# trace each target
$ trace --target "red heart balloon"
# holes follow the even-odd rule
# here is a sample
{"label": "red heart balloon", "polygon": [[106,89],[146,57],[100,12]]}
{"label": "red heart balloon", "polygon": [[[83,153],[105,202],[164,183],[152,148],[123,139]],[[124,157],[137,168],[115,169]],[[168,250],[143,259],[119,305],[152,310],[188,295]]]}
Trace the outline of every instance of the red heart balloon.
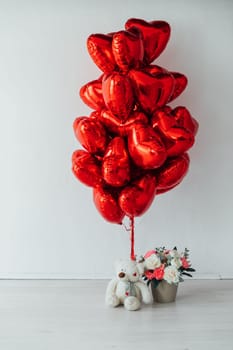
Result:
{"label": "red heart balloon", "polygon": [[94,156],[83,150],[78,150],[73,153],[72,158],[72,170],[75,176],[83,183],[88,186],[94,187],[99,185],[103,182],[102,177],[100,164]]}
{"label": "red heart balloon", "polygon": [[[171,157],[179,155],[185,152],[190,148],[191,148],[194,143],[194,136],[192,132],[179,122],[179,120],[176,120],[176,112],[173,111],[168,107],[162,108],[157,110],[154,114],[152,118],[152,125],[155,131],[159,131],[163,135],[163,139],[165,143],[167,150],[167,156]],[[183,115],[183,120],[187,120],[189,118],[188,114],[184,113]]]}
{"label": "red heart balloon", "polygon": [[134,106],[134,100],[133,93],[130,80],[128,77],[116,72],[112,74],[103,76],[103,82],[102,87],[103,91],[103,95],[106,106],[110,109],[112,113],[116,115],[121,121],[125,121],[128,117],[132,110]]}
{"label": "red heart balloon", "polygon": [[161,107],[166,104],[170,97],[173,92],[174,86],[174,79],[170,73],[158,73],[154,75],[148,73],[144,71],[135,70],[131,70],[129,73],[130,78],[131,78],[138,101],[139,104],[143,110],[147,113],[152,114],[157,108]]}
{"label": "red heart balloon", "polygon": [[150,172],[151,172],[151,170],[149,171],[146,170],[141,167],[138,167],[135,163],[131,162],[131,173],[130,175],[131,183],[134,181],[139,179],[140,178],[141,178],[146,174]]}
{"label": "red heart balloon", "polygon": [[178,185],[173,186],[175,187],[170,187],[165,189],[161,189],[160,191],[160,189],[156,189],[156,195],[162,194],[167,192],[171,190]]}
{"label": "red heart balloon", "polygon": [[177,106],[172,112],[172,116],[173,114],[175,118],[179,126],[180,126],[186,129],[192,133],[194,135],[196,135],[199,127],[198,123],[191,115],[187,108],[186,108],[182,106]]}
{"label": "red heart balloon", "polygon": [[112,51],[112,35],[97,34],[93,34],[88,37],[87,42],[87,48],[90,55],[93,60],[98,67],[105,73],[109,73],[113,71],[115,69],[116,65],[114,57]]}
{"label": "red heart balloon", "polygon": [[[98,119],[100,122],[100,111],[96,111],[98,110],[91,112],[91,114],[89,116],[90,119]],[[103,124],[102,121],[101,123]]]}
{"label": "red heart balloon", "polygon": [[93,197],[94,203],[99,212],[105,220],[110,221],[108,222],[114,223],[121,224],[123,219],[125,215],[124,213],[119,206],[117,200],[110,190],[105,189],[101,187],[100,187],[93,189]]}
{"label": "red heart balloon", "polygon": [[104,127],[97,119],[85,117],[80,117],[75,120],[74,125],[74,131],[76,136],[78,140],[84,148],[86,148],[90,153],[97,154],[103,154],[105,151],[109,140],[108,136]]}
{"label": "red heart balloon", "polygon": [[154,59],[158,57],[165,48],[169,39],[170,35],[170,27],[168,23],[164,21],[157,21],[147,22],[141,19],[131,18],[126,22],[125,27],[127,30],[133,27],[138,28],[142,33],[144,45],[144,63],[148,64],[155,60]]}
{"label": "red heart balloon", "polygon": [[136,111],[132,113],[129,117],[124,123],[119,121],[119,119],[113,114],[112,114],[110,110],[102,110],[100,114],[98,116],[99,120],[110,130],[110,132],[117,134],[121,136],[127,136],[130,131],[134,128],[136,124],[141,123],[148,124],[148,119],[144,113],[142,112]]}
{"label": "red heart balloon", "polygon": [[173,78],[173,82],[174,86],[173,87],[173,91],[170,97],[167,102],[169,102],[173,100],[179,96],[185,89],[187,85],[188,81],[186,76],[180,73],[176,72],[170,72],[164,68],[156,65],[150,65],[146,67],[145,66],[144,71],[145,71],[152,75],[156,76],[156,74],[161,73],[165,73],[170,74]]}
{"label": "red heart balloon", "polygon": [[156,191],[156,181],[154,176],[147,174],[139,179],[135,181],[130,185],[123,189],[119,196],[119,204],[121,209],[130,217],[139,216],[143,214],[150,206],[153,201]]}
{"label": "red heart balloon", "polygon": [[85,116],[80,117],[82,116],[78,117],[74,120],[73,125],[73,129],[76,137],[76,131],[79,126],[79,125],[82,120],[86,120],[87,117]]}
{"label": "red heart balloon", "polygon": [[148,65],[150,66],[146,66],[144,69],[145,72],[147,72],[152,75],[155,75],[159,73],[168,73],[170,72],[166,69],[160,66],[156,65]]}
{"label": "red heart balloon", "polygon": [[123,138],[119,137],[114,137],[110,142],[106,150],[105,154],[103,158],[102,169],[102,174],[104,179],[108,184],[113,186],[118,187],[125,185],[129,181],[130,177],[130,168],[129,157],[126,148],[125,142]]}
{"label": "red heart balloon", "polygon": [[188,81],[186,76],[180,73],[176,72],[170,72],[174,78],[174,90],[168,101],[169,102],[173,100],[179,96],[185,89],[187,85]]}
{"label": "red heart balloon", "polygon": [[80,96],[84,103],[90,107],[91,108],[97,110],[101,109],[105,107],[105,105],[102,92],[102,81],[98,80],[94,80],[84,85],[80,90]]}
{"label": "red heart balloon", "polygon": [[168,159],[165,163],[161,168],[157,170],[156,174],[157,182],[157,190],[167,190],[176,186],[180,183],[187,173],[188,171],[190,160],[189,161],[189,157],[186,153],[182,155],[174,158]]}
{"label": "red heart balloon", "polygon": [[119,31],[113,35],[112,48],[114,57],[117,64],[122,71],[126,71],[132,67],[137,68],[142,62],[144,54],[144,50],[141,32],[137,28],[133,28],[127,31]]}
{"label": "red heart balloon", "polygon": [[140,124],[136,124],[134,128],[129,132],[128,141],[128,146],[129,152],[132,158],[136,165],[145,169],[152,169],[160,167],[164,163],[166,159],[167,155],[165,147],[158,134],[154,132],[152,128],[148,125]]}
{"label": "red heart balloon", "polygon": [[174,90],[176,82],[174,77],[172,73],[168,71],[164,68],[159,66],[153,65],[152,65],[148,67],[146,71],[151,75],[155,77],[160,80],[161,84],[161,89],[159,99],[157,106],[160,107],[164,106],[170,99],[173,94],[174,94]]}

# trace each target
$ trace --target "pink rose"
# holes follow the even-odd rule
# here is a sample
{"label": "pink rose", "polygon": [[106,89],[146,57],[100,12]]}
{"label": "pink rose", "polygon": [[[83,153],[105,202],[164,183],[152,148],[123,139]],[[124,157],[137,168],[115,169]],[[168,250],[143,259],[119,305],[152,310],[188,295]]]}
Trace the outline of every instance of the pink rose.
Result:
{"label": "pink rose", "polygon": [[152,254],[156,254],[156,251],[155,250],[151,250],[147,252],[144,257],[145,259],[150,257]]}
{"label": "pink rose", "polygon": [[153,274],[154,278],[156,278],[158,280],[162,280],[164,276],[164,265],[159,266],[161,267],[155,269]]}
{"label": "pink rose", "polygon": [[190,266],[189,263],[185,257],[183,257],[181,258],[182,266],[184,269],[190,268],[188,267]]}

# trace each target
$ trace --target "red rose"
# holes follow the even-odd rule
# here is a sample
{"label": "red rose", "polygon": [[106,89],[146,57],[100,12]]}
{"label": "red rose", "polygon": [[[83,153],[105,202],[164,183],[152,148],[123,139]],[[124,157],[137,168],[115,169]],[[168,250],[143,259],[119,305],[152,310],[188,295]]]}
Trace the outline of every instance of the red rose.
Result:
{"label": "red rose", "polygon": [[161,267],[155,269],[153,274],[155,279],[160,280],[162,280],[164,276],[164,265],[159,266]]}
{"label": "red rose", "polygon": [[151,250],[149,251],[144,255],[144,259],[148,258],[149,257],[153,254],[156,254],[156,251],[155,250]]}
{"label": "red rose", "polygon": [[145,272],[145,276],[150,280],[152,280],[154,277],[154,271],[148,270],[146,271]]}
{"label": "red rose", "polygon": [[190,268],[188,267],[190,266],[189,263],[185,257],[183,257],[181,258],[182,266],[184,269]]}

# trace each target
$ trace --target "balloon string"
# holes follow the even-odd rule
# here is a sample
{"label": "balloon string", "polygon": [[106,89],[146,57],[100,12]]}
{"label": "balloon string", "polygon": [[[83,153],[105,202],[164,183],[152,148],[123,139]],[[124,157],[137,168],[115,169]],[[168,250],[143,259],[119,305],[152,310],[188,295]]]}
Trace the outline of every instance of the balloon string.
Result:
{"label": "balloon string", "polygon": [[130,228],[131,232],[130,233],[131,249],[131,255],[130,253],[131,260],[136,260],[135,256],[134,247],[134,217],[132,217],[134,216],[130,217]]}

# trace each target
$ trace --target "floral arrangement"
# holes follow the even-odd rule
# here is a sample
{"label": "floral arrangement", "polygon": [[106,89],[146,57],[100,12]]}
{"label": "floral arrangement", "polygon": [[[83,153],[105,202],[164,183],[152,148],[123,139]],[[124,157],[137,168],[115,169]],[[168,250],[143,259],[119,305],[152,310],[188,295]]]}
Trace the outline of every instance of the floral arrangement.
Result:
{"label": "floral arrangement", "polygon": [[145,282],[146,280],[148,285],[152,282],[155,288],[163,280],[170,284],[177,284],[184,281],[182,277],[184,275],[189,277],[193,276],[189,273],[196,271],[191,266],[189,258],[189,251],[186,247],[183,253],[179,253],[176,247],[168,251],[165,247],[161,247],[151,250],[146,253],[142,259],[145,267],[143,278]]}

